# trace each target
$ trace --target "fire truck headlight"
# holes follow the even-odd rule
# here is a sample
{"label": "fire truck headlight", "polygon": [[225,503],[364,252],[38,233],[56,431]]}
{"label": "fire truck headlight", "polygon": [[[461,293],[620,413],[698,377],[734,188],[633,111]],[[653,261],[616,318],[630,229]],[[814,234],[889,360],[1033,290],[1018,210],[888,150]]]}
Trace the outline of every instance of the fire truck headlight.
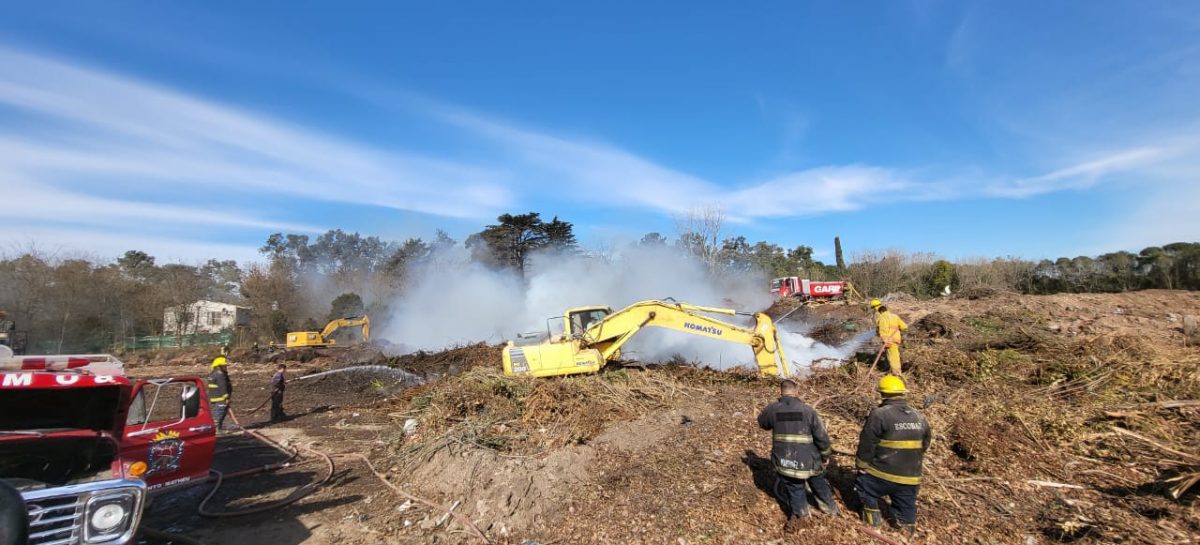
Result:
{"label": "fire truck headlight", "polygon": [[128,492],[94,497],[88,503],[85,516],[87,521],[87,530],[85,534],[85,543],[101,543],[113,540],[129,531],[133,520],[133,511],[137,503],[136,496]]}
{"label": "fire truck headlight", "polygon": [[101,506],[95,509],[90,518],[90,522],[93,528],[103,533],[107,533],[118,526],[123,520],[127,514],[125,509],[119,504],[114,503],[110,503]]}

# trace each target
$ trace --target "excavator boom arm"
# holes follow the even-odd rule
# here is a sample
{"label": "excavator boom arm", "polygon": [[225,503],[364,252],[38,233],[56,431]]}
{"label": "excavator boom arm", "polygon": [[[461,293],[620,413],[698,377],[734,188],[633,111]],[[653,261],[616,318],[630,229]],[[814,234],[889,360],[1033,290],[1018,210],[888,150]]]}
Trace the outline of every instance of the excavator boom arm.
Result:
{"label": "excavator boom arm", "polygon": [[756,322],[753,330],[698,313],[705,312],[733,315],[736,311],[653,300],[637,303],[611,314],[604,319],[588,327],[584,334],[584,343],[600,351],[606,361],[615,356],[622,346],[644,327],[657,327],[750,346],[754,353],[756,363],[763,374],[778,376],[790,376],[790,370],[782,347],[779,343],[776,329],[770,317],[761,313],[755,314]]}
{"label": "excavator boom arm", "polygon": [[349,327],[362,326],[362,331],[363,341],[369,341],[370,322],[369,317],[365,316],[359,318],[346,318],[333,320],[329,322],[321,333],[322,338],[328,338],[339,329],[343,327]]}

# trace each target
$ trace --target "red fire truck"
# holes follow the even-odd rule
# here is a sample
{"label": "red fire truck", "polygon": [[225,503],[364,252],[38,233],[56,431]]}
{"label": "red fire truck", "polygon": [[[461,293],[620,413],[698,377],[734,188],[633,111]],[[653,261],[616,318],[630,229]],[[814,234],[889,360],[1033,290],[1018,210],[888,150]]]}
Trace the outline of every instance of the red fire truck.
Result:
{"label": "red fire truck", "polygon": [[839,300],[848,298],[855,291],[848,281],[814,281],[793,276],[773,279],[771,283],[771,291],[778,299],[791,296],[798,297],[806,301]]}
{"label": "red fire truck", "polygon": [[25,502],[29,545],[111,545],[128,543],[134,537],[147,494],[208,477],[217,438],[202,378],[196,377],[133,381],[125,375],[123,363],[110,355],[53,356],[15,356],[0,346],[0,483],[17,490]]}

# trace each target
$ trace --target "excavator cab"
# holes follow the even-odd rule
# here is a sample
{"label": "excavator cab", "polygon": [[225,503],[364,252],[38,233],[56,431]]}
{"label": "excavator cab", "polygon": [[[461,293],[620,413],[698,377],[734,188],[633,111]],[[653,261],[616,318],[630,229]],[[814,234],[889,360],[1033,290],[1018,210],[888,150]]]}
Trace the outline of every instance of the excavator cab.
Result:
{"label": "excavator cab", "polygon": [[[503,365],[505,373],[511,375],[554,376],[597,372],[607,362],[599,350],[588,347],[587,331],[613,313],[610,307],[597,306],[568,309],[563,315],[547,319],[547,340],[543,342],[527,343],[510,341],[503,353]],[[554,322],[562,320],[560,333],[553,332]]]}
{"label": "excavator cab", "polygon": [[574,337],[581,336],[593,325],[605,319],[613,311],[608,307],[594,307],[592,308],[571,309],[567,314],[569,319],[570,329],[567,333],[569,337]]}

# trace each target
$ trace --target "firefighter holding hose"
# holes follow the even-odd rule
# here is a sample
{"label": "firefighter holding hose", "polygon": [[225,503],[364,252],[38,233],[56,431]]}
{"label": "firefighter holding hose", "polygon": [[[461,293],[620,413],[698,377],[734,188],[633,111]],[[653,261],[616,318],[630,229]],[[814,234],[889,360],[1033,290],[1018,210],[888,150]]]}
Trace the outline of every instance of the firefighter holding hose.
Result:
{"label": "firefighter holding hose", "polygon": [[874,528],[880,528],[883,521],[879,502],[885,496],[890,498],[892,511],[903,534],[911,538],[916,531],[917,499],[922,477],[923,459],[932,439],[932,431],[926,419],[906,402],[907,389],[903,380],[894,374],[881,378],[878,389],[883,401],[868,416],[861,431],[856,456],[856,466],[859,473],[854,486],[863,505],[862,517],[864,522]]}
{"label": "firefighter holding hose", "polygon": [[214,420],[218,430],[223,429],[223,423],[228,412],[228,407],[232,391],[232,386],[227,369],[227,359],[223,356],[217,356],[211,364],[211,371],[207,378],[207,391]]}
{"label": "firefighter holding hose", "polygon": [[271,411],[270,422],[279,422],[287,418],[283,408],[284,394],[286,387],[286,364],[280,363],[277,367],[276,373],[272,376],[271,383],[271,392],[270,396],[271,406]]}
{"label": "firefighter holding hose", "polygon": [[907,330],[908,326],[900,317],[889,311],[887,307],[878,299],[873,299],[869,304],[876,313],[875,319],[877,327],[877,333],[883,344],[880,350],[886,350],[891,374],[899,376],[902,372],[900,350],[900,345],[902,341],[902,332]]}

